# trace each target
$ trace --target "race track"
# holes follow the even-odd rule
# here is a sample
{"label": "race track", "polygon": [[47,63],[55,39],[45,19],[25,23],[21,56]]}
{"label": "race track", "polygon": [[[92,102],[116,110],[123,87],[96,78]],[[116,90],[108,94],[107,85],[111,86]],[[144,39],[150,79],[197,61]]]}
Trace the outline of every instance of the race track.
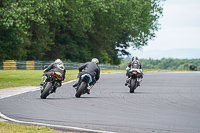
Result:
{"label": "race track", "polygon": [[75,91],[72,87],[73,82],[64,84],[61,88],[58,88],[56,93],[52,94],[46,99],[40,99],[40,91],[35,91],[22,94],[6,98],[0,99],[0,112],[7,117],[24,122],[34,122],[55,125],[60,125],[64,127],[79,127],[87,130],[102,131],[125,133],[148,133],[152,132],[159,133],[196,133],[200,132],[200,72],[160,72],[156,73],[152,72],[147,72],[144,76],[141,86],[137,88],[133,94],[129,93],[129,88],[124,86],[125,78],[125,73],[106,74],[102,74],[99,81],[92,89],[90,95],[85,94],[80,98],[75,98]]}

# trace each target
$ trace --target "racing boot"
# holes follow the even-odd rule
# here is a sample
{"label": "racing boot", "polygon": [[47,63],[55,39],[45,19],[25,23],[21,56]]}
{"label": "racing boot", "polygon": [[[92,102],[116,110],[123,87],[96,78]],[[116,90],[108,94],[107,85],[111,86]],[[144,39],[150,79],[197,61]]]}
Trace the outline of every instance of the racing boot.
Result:
{"label": "racing boot", "polygon": [[56,93],[56,89],[58,88],[54,87],[51,93]]}
{"label": "racing boot", "polygon": [[57,82],[57,85],[55,86],[60,87],[62,86],[62,80],[61,82]]}
{"label": "racing boot", "polygon": [[138,78],[138,85],[139,87],[142,80],[142,78]]}
{"label": "racing boot", "polygon": [[41,93],[43,93],[44,89],[42,85],[40,88]]}
{"label": "racing boot", "polygon": [[88,84],[87,90],[87,94],[90,94],[90,90],[93,86],[94,85],[90,85]]}
{"label": "racing boot", "polygon": [[128,84],[129,78],[130,77],[126,76],[126,79],[125,86],[129,85]]}
{"label": "racing boot", "polygon": [[76,90],[79,82],[79,78],[77,78],[76,81],[77,82],[73,84],[73,86]]}
{"label": "racing boot", "polygon": [[88,90],[87,92],[88,96],[90,94],[90,90]]}

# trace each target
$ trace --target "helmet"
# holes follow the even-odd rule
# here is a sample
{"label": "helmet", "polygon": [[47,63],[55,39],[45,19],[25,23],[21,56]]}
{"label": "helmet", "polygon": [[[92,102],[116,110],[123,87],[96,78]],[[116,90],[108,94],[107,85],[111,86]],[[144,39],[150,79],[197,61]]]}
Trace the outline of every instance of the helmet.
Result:
{"label": "helmet", "polygon": [[99,64],[99,60],[97,58],[93,58],[91,61],[92,62],[96,62],[94,63]]}
{"label": "helmet", "polygon": [[61,63],[63,62],[59,59],[57,59],[56,58],[55,63]]}
{"label": "helmet", "polygon": [[132,61],[137,60],[138,60],[138,57],[134,56],[132,59]]}
{"label": "helmet", "polygon": [[44,65],[44,69],[45,69],[49,66],[46,65]]}

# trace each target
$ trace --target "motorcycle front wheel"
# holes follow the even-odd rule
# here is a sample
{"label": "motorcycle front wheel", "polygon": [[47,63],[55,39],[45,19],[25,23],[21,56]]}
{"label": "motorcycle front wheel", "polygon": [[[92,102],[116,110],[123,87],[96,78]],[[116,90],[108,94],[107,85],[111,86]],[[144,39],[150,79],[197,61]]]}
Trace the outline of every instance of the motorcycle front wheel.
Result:
{"label": "motorcycle front wheel", "polygon": [[136,79],[131,79],[130,88],[130,93],[134,93],[134,91],[136,87]]}
{"label": "motorcycle front wheel", "polygon": [[46,97],[50,94],[50,90],[52,87],[52,83],[50,82],[49,81],[46,85],[46,86],[41,94],[40,98],[42,99],[46,99]]}
{"label": "motorcycle front wheel", "polygon": [[82,94],[83,94],[85,89],[86,89],[87,84],[84,82],[82,82],[78,89],[78,90],[75,95],[78,99]]}

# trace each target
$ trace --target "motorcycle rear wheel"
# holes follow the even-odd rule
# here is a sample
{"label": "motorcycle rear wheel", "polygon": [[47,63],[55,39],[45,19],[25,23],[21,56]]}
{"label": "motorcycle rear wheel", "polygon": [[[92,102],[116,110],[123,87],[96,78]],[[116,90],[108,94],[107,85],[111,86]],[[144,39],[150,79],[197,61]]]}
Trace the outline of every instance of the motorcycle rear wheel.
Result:
{"label": "motorcycle rear wheel", "polygon": [[75,95],[77,97],[75,98],[80,98],[80,97],[84,92],[84,91],[86,88],[87,84],[84,82],[82,82],[78,89],[78,90]]}
{"label": "motorcycle rear wheel", "polygon": [[50,94],[50,90],[52,87],[52,83],[50,82],[49,81],[41,94],[40,98],[42,99],[46,99],[46,97]]}
{"label": "motorcycle rear wheel", "polygon": [[134,93],[134,91],[136,88],[136,79],[131,79],[130,88],[130,93]]}

